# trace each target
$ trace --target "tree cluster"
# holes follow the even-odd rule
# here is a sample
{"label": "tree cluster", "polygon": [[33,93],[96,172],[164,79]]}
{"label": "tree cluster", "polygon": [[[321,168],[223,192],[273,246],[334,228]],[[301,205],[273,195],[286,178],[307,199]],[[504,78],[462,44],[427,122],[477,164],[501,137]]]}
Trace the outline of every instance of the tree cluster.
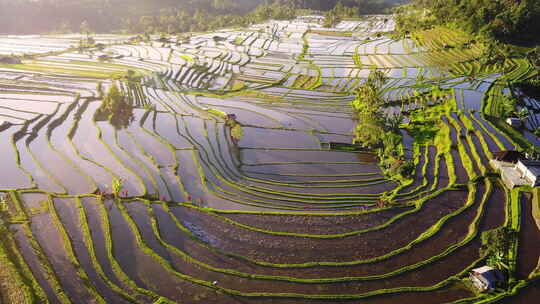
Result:
{"label": "tree cluster", "polygon": [[364,146],[377,150],[381,167],[387,176],[397,176],[408,177],[414,172],[414,164],[404,158],[404,152],[400,128],[404,117],[400,114],[393,116],[386,117],[383,112],[384,100],[382,96],[383,91],[383,87],[387,80],[386,74],[378,70],[373,70],[364,84],[358,88],[356,98],[352,105],[358,116],[358,123],[356,127],[355,142]]}
{"label": "tree cluster", "polygon": [[386,81],[386,77],[384,73],[378,70],[373,70],[364,84],[358,88],[356,94],[357,96],[355,100],[352,104],[358,116],[359,122],[357,126],[356,139],[357,142],[365,146],[375,147],[380,145],[385,132],[385,119],[382,110],[383,104],[384,104],[381,91],[382,87]]}
{"label": "tree cluster", "polygon": [[[227,26],[238,25],[240,26],[269,19],[289,19],[293,17],[296,9],[305,9],[321,11],[332,10],[339,0],[177,0],[81,0],[77,1],[69,0],[0,0],[0,34],[27,34],[46,33],[95,32],[99,33],[124,31],[141,33],[150,30],[154,32],[181,32],[210,30]],[[402,0],[343,0],[343,7],[356,8],[361,7],[363,13],[380,13]]]}
{"label": "tree cluster", "polygon": [[540,16],[540,1],[536,0],[413,0],[412,3],[399,9],[398,27],[410,29],[427,28],[436,25],[453,24],[469,32],[483,35],[490,38],[510,42],[538,41],[537,33],[540,28],[540,23],[536,21]]}
{"label": "tree cluster", "polygon": [[155,0],[151,1],[143,0],[21,0],[14,1],[10,0],[0,0],[0,34],[19,34],[59,32],[63,33],[78,32],[81,24],[86,21],[88,28],[95,32],[110,32],[119,30],[126,25],[125,20],[138,21],[141,16],[159,17],[164,11],[177,10],[183,10],[188,15],[192,15],[198,10],[204,11],[212,16],[234,14],[239,16],[246,14],[265,2],[264,0]]}
{"label": "tree cluster", "polygon": [[356,7],[345,7],[341,1],[331,10],[325,14],[325,21],[324,26],[328,28],[333,27],[337,24],[342,21],[343,18],[354,17],[358,15],[359,9]]}
{"label": "tree cluster", "polygon": [[481,238],[482,242],[482,246],[480,250],[480,254],[486,256],[488,265],[495,267],[501,270],[510,270],[510,260],[509,253],[514,242],[516,241],[517,233],[509,228],[504,227],[488,231],[482,233]]}
{"label": "tree cluster", "polygon": [[294,8],[301,9],[308,9],[320,11],[328,11],[334,9],[340,2],[345,7],[357,9],[360,8],[363,14],[378,14],[383,13],[397,4],[405,2],[407,0],[275,0],[275,3],[283,5],[288,5]]}
{"label": "tree cluster", "polygon": [[194,32],[209,31],[225,27],[240,26],[245,26],[270,19],[283,20],[292,19],[296,17],[296,12],[285,6],[273,4],[259,6],[244,16],[233,14],[224,14],[214,15],[209,11],[200,9],[193,12],[183,9],[162,9],[158,16],[149,15],[145,15],[138,18],[123,18],[121,28],[129,32],[164,33],[173,33]]}
{"label": "tree cluster", "polygon": [[96,111],[94,119],[97,121],[109,121],[114,128],[119,130],[127,128],[134,120],[133,106],[124,93],[114,84],[103,99],[102,105]]}

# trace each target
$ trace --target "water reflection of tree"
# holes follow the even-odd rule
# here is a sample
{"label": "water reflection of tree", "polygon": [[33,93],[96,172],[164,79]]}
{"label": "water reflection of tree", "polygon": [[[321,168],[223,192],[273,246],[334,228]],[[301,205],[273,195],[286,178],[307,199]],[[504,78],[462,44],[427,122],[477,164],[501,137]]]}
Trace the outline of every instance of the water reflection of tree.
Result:
{"label": "water reflection of tree", "polygon": [[233,143],[233,144],[229,146],[230,151],[232,158],[238,161],[238,163],[242,164],[242,156],[241,151],[238,145]]}
{"label": "water reflection of tree", "polygon": [[134,121],[133,106],[129,101],[126,95],[118,89],[117,85],[113,85],[109,90],[108,94],[104,98],[101,107],[96,111],[95,118],[96,121],[109,121],[114,128],[118,130],[125,129]]}
{"label": "water reflection of tree", "polygon": [[241,163],[241,150],[239,147],[239,141],[244,137],[244,131],[242,125],[236,121],[236,115],[229,115],[226,121],[226,125],[229,129],[230,140],[232,144],[230,148],[232,156],[236,159]]}

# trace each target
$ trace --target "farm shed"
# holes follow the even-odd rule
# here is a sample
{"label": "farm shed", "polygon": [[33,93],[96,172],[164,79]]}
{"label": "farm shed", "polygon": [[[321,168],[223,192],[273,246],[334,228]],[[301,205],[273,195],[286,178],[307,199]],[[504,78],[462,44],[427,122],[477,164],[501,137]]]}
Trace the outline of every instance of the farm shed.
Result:
{"label": "farm shed", "polygon": [[540,161],[528,159],[521,152],[515,151],[503,151],[494,153],[494,157],[490,162],[492,167],[501,172],[502,179],[506,186],[511,189],[515,187],[527,185],[533,187],[540,185]]}
{"label": "farm shed", "polygon": [[520,119],[513,117],[511,117],[506,120],[506,122],[507,124],[514,128],[518,128],[522,127],[522,121]]}
{"label": "farm shed", "polygon": [[475,287],[481,291],[481,292],[490,291],[494,290],[498,284],[503,282],[505,278],[504,274],[501,271],[490,266],[484,266],[479,268],[473,269],[470,273],[470,278]]}
{"label": "farm shed", "polygon": [[527,181],[527,185],[534,187],[538,186],[540,183],[540,161],[524,160],[519,160],[516,166],[516,170],[521,174],[521,177]]}

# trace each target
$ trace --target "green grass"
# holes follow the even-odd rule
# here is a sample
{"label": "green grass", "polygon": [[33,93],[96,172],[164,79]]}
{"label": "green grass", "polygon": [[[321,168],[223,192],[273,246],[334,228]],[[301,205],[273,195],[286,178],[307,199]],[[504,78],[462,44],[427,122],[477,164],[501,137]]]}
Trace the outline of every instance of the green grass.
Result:
{"label": "green grass", "polygon": [[83,77],[87,77],[99,79],[109,79],[115,77],[120,77],[124,75],[124,72],[100,71],[93,71],[90,69],[79,69],[55,66],[55,67],[46,65],[46,64],[34,63],[30,64],[4,65],[0,64],[0,68],[12,69],[21,71],[38,72],[48,73],[60,75],[65,75]]}

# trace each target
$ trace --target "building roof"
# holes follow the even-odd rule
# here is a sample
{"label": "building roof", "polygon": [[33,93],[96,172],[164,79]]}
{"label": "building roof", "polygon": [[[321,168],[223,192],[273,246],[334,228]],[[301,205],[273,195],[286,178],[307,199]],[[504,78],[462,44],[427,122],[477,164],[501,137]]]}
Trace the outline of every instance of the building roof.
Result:
{"label": "building roof", "polygon": [[494,267],[489,266],[485,265],[487,266],[483,266],[472,270],[472,272],[474,272],[480,274],[485,273],[491,271],[495,269]]}
{"label": "building roof", "polygon": [[529,171],[536,176],[540,176],[540,161],[528,160],[520,160],[527,169]]}
{"label": "building roof", "polygon": [[517,163],[519,160],[524,159],[524,155],[520,152],[516,151],[499,151],[501,152],[496,152],[493,154],[495,160],[505,162],[513,163]]}
{"label": "building roof", "polygon": [[501,271],[490,266],[482,266],[484,267],[477,268],[472,270],[472,274],[484,283],[489,290],[494,289],[496,284],[504,280],[504,275]]}
{"label": "building roof", "polygon": [[506,123],[512,126],[516,126],[518,127],[522,125],[522,121],[520,119],[513,117],[506,119]]}
{"label": "building roof", "polygon": [[520,119],[516,118],[508,118],[506,121],[507,124],[513,127],[518,128],[522,126],[523,126],[523,122]]}

